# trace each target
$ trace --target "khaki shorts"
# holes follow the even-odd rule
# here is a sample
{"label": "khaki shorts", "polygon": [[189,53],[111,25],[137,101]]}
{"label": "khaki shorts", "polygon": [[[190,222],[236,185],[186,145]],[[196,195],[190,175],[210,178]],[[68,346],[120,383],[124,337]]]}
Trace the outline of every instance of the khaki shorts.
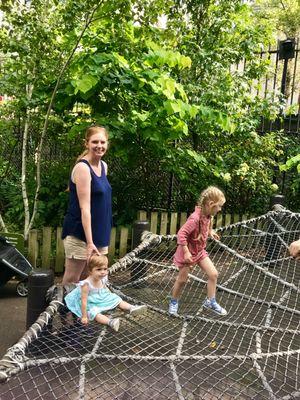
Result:
{"label": "khaki shorts", "polygon": [[[73,236],[67,236],[63,241],[65,253],[65,257],[71,259],[73,259],[86,260],[87,258],[86,243],[83,241]],[[108,247],[99,247],[98,249],[99,253],[104,255],[108,254]]]}

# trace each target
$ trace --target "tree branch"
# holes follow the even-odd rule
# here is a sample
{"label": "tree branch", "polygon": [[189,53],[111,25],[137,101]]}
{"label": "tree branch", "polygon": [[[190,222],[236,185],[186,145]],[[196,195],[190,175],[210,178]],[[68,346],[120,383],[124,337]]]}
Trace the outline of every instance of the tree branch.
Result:
{"label": "tree branch", "polygon": [[5,224],[3,218],[2,220],[1,212],[0,215],[0,224],[1,230],[5,231],[3,232],[8,232],[8,231]]}
{"label": "tree branch", "polygon": [[26,238],[32,226],[37,212],[38,203],[38,199],[41,186],[41,151],[48,127],[49,119],[52,109],[53,104],[59,85],[61,81],[62,77],[70,63],[79,44],[84,34],[91,23],[94,15],[98,8],[103,4],[103,0],[97,4],[87,16],[84,26],[69,56],[65,62],[61,70],[52,93],[45,118],[39,145],[38,146],[36,154],[37,161],[36,162],[36,180],[37,184],[34,201],[32,216],[26,232],[24,235]]}

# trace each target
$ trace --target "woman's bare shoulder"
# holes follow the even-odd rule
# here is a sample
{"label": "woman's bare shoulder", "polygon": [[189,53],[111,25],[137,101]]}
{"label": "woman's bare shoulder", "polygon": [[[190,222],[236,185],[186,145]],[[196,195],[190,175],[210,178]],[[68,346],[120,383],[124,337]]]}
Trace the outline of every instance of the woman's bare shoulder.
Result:
{"label": "woman's bare shoulder", "polygon": [[104,166],[105,172],[105,174],[107,174],[108,168],[108,166],[106,162],[102,160],[101,160]]}
{"label": "woman's bare shoulder", "polygon": [[76,179],[81,176],[86,177],[91,174],[88,166],[87,164],[82,162],[77,162],[79,163],[76,163],[72,170],[71,177],[73,182],[76,183]]}

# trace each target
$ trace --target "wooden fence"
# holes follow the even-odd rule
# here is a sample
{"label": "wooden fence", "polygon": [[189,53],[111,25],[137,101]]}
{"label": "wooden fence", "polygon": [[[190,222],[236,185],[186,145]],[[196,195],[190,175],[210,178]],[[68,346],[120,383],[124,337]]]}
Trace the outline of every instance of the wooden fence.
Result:
{"label": "wooden fence", "polygon": [[[62,273],[64,268],[64,252],[63,243],[61,239],[61,227],[55,228],[45,227],[41,230],[34,229],[30,231],[27,247],[24,243],[23,235],[19,234],[0,233],[0,235],[5,236],[28,258],[33,267],[49,268],[53,269],[55,273]],[[162,235],[171,234],[175,234],[187,219],[187,213],[149,212],[143,211],[138,211],[137,220],[148,220],[150,224],[150,231]],[[125,255],[132,247],[132,227],[121,227],[112,228],[109,254],[110,262]],[[214,220],[214,228],[226,225],[253,217],[254,216],[245,215],[219,214]]]}

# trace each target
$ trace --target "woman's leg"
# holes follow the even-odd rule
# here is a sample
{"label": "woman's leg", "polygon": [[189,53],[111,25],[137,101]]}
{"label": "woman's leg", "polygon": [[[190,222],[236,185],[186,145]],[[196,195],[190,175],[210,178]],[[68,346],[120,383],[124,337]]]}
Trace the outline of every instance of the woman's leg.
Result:
{"label": "woman's leg", "polygon": [[201,268],[206,274],[208,278],[207,283],[207,295],[208,299],[215,298],[217,281],[218,276],[218,272],[209,257],[206,257],[200,261],[199,264]]}
{"label": "woman's leg", "polygon": [[183,288],[187,281],[189,272],[190,272],[190,267],[188,266],[184,266],[179,268],[179,272],[178,274],[172,290],[172,299],[176,300],[180,299],[179,298]]}
{"label": "woman's leg", "polygon": [[65,263],[65,270],[62,282],[63,285],[65,285],[79,282],[82,273],[85,269],[86,265],[86,260],[66,258]]}

